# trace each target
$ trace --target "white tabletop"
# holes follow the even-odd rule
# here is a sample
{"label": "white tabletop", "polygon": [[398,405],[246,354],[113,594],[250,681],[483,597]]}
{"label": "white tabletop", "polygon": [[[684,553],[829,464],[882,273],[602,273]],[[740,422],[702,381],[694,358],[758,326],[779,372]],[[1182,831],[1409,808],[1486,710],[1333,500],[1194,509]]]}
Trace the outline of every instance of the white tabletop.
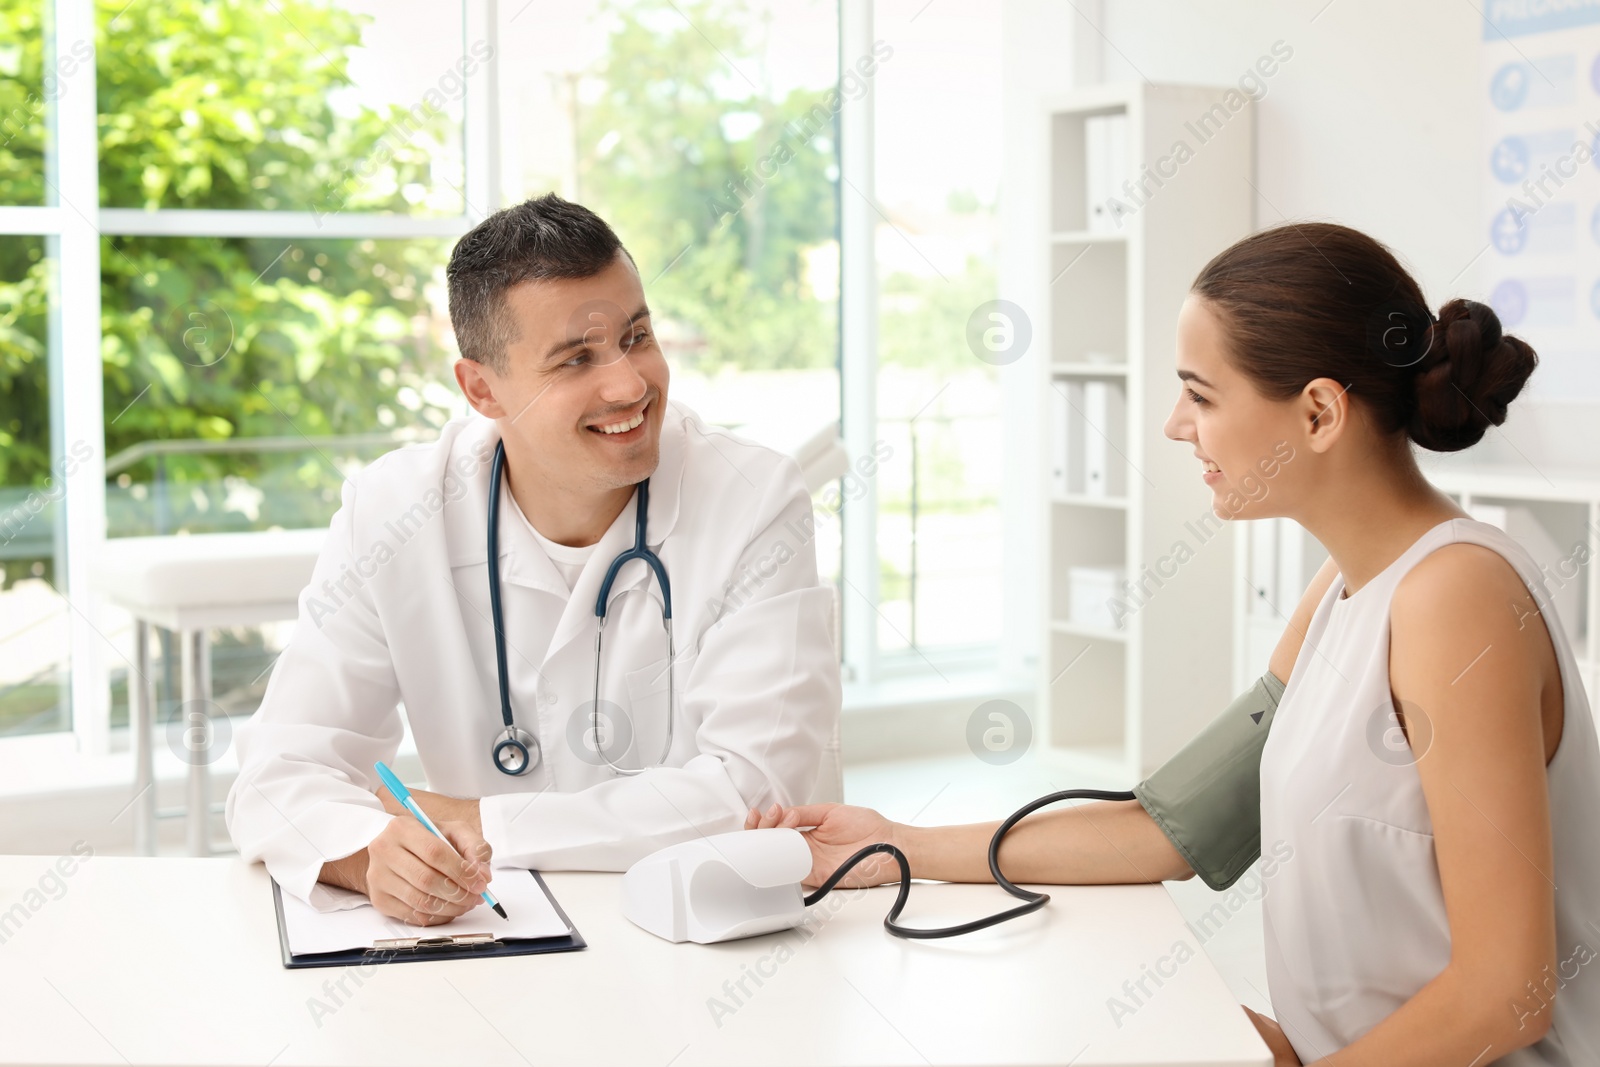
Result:
{"label": "white tabletop", "polygon": [[[581,952],[333,969],[283,969],[266,872],[236,859],[91,857],[62,878],[53,857],[0,856],[0,1062],[7,1064],[399,1064],[860,1065],[966,1064],[1269,1067],[1272,1058],[1161,886],[1055,887],[1044,911],[974,935],[934,942],[901,941],[881,929],[893,888],[838,893],[813,907],[808,928],[710,946],[661,942],[620,917],[617,874],[553,873],[547,883],[590,946]],[[1014,902],[992,885],[917,884],[902,921],[923,926],[968,919]],[[1111,997],[1134,1010],[1113,1016]]]}

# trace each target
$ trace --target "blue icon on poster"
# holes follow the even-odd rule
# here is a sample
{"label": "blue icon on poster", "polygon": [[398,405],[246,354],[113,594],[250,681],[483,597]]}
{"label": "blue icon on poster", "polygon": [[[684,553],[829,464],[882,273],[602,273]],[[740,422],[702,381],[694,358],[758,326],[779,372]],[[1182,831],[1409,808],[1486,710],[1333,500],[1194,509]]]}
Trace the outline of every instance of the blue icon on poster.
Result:
{"label": "blue icon on poster", "polygon": [[1530,80],[1530,73],[1527,64],[1522,62],[1512,62],[1504,65],[1495,73],[1490,86],[1490,99],[1494,106],[1501,111],[1511,111],[1520,107],[1526,99]]}
{"label": "blue icon on poster", "polygon": [[1497,251],[1506,256],[1519,254],[1526,246],[1528,235],[1528,226],[1518,219],[1510,208],[1500,210],[1491,224],[1491,239]]}
{"label": "blue icon on poster", "polygon": [[1597,204],[1591,218],[1590,228],[1592,237],[1596,244],[1600,246],[1600,204]]}
{"label": "blue icon on poster", "polygon": [[1591,291],[1591,309],[1596,318],[1600,320],[1600,280],[1597,280]]}
{"label": "blue icon on poster", "polygon": [[1529,153],[1526,142],[1519,136],[1512,135],[1501,139],[1491,152],[1491,168],[1496,178],[1503,183],[1513,184],[1520,181],[1527,175],[1529,167]]}
{"label": "blue icon on poster", "polygon": [[1516,279],[1506,279],[1496,286],[1491,295],[1490,304],[1503,326],[1513,327],[1520,323],[1527,313],[1527,291],[1523,283]]}

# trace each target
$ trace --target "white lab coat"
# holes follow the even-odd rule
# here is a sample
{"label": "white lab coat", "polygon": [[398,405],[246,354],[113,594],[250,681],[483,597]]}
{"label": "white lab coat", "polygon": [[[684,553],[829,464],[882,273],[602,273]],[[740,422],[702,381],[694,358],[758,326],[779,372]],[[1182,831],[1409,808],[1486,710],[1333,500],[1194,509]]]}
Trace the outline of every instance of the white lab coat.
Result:
{"label": "white lab coat", "polygon": [[[261,860],[287,892],[306,899],[324,863],[365,847],[390,820],[377,799],[374,761],[393,759],[402,736],[402,703],[431,790],[481,799],[482,824],[496,862],[547,869],[619,870],[664,845],[738,828],[748,807],[807,802],[841,707],[840,673],[832,635],[832,593],[816,576],[812,506],[795,462],[781,454],[705,424],[690,410],[668,403],[650,495],[647,538],[668,572],[673,597],[678,697],[673,745],[665,766],[621,777],[597,759],[587,727],[594,680],[595,599],[607,566],[634,541],[635,496],[603,536],[570,592],[502,486],[499,551],[511,697],[517,725],[538,737],[543,757],[531,773],[515,778],[497,770],[490,753],[502,730],[485,562],[489,466],[499,427],[476,415],[448,423],[437,442],[390,452],[347,482],[289,643],[279,657],[259,710],[238,733],[239,774],[225,805],[228,828],[244,860]],[[667,656],[659,586],[643,563],[630,560],[615,580],[605,633],[600,695],[628,714],[635,737],[624,754],[616,732],[607,750],[622,767],[654,764],[666,736]],[[519,648],[518,635],[550,630],[555,618],[549,649]]]}

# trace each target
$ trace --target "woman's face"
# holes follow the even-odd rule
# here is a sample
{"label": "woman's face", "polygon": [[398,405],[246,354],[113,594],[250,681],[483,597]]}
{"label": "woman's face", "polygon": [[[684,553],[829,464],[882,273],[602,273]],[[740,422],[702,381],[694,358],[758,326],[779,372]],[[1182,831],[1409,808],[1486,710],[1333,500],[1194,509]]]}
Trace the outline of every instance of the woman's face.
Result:
{"label": "woman's face", "polygon": [[1283,403],[1265,398],[1227,358],[1227,340],[1221,321],[1204,301],[1191,294],[1179,311],[1176,345],[1176,368],[1180,383],[1179,397],[1163,428],[1166,437],[1193,445],[1197,460],[1196,474],[1213,490],[1212,509],[1222,519],[1259,518],[1288,514],[1295,487],[1306,484],[1303,478],[1285,475],[1284,468],[1297,458],[1296,442],[1303,442],[1300,398]]}

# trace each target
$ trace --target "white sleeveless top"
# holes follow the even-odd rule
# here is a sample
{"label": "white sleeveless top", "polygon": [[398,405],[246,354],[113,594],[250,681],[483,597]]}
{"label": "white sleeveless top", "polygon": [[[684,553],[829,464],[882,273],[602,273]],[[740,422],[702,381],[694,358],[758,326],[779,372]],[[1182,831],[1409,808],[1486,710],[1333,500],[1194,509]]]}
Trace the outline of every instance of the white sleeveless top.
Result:
{"label": "white sleeveless top", "polygon": [[1553,1010],[1553,1027],[1542,1041],[1493,1061],[1515,1067],[1561,1067],[1600,1064],[1600,742],[1578,667],[1535,562],[1518,543],[1498,528],[1475,520],[1452,519],[1435,526],[1353,596],[1343,600],[1344,578],[1338,575],[1316,609],[1266,740],[1260,765],[1262,852],[1282,841],[1293,850],[1269,880],[1263,899],[1265,952],[1272,1009],[1303,1062],[1310,1063],[1358,1039],[1406,1002],[1443,969],[1450,959],[1450,938],[1430,818],[1411,750],[1394,714],[1389,681],[1389,607],[1400,580],[1421,559],[1443,545],[1465,541],[1491,548],[1513,564],[1541,608],[1553,644],[1565,696],[1561,742],[1547,769],[1556,887],[1557,974],[1543,975],[1542,1000],[1530,985],[1522,1009],[1531,1020]]}

